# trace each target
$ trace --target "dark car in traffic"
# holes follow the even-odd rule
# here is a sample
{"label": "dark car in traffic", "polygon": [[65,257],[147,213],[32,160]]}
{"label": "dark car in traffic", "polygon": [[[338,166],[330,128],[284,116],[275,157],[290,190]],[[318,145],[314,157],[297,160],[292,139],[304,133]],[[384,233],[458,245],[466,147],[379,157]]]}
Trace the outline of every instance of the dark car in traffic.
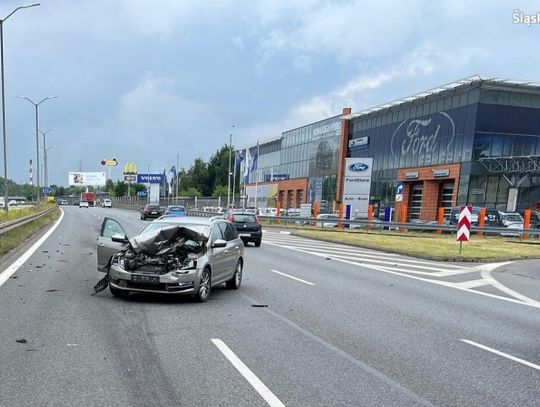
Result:
{"label": "dark car in traffic", "polygon": [[257,248],[261,245],[262,237],[262,229],[258,217],[254,213],[238,212],[229,212],[227,215],[227,219],[236,227],[239,236],[245,244],[252,241]]}
{"label": "dark car in traffic", "polygon": [[151,204],[147,204],[142,208],[140,213],[140,217],[142,220],[146,220],[148,218],[152,218],[156,219],[162,216],[163,212],[159,205]]}

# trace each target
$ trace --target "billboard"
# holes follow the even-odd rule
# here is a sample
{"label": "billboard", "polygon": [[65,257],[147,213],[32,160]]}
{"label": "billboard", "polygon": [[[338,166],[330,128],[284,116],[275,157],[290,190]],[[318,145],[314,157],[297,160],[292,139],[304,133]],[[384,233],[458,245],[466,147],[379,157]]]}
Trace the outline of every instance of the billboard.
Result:
{"label": "billboard", "polygon": [[106,172],[68,172],[68,186],[101,186],[106,184]]}
{"label": "billboard", "polygon": [[[275,207],[277,198],[278,190],[278,184],[276,183],[269,184],[257,185],[257,187],[254,185],[247,185],[246,188],[247,201],[246,204],[247,207],[256,207],[260,208]],[[255,201],[256,198],[257,204]]]}
{"label": "billboard", "polygon": [[161,184],[163,181],[163,174],[137,174],[136,177],[136,181],[137,183],[146,184],[148,183],[153,184]]}

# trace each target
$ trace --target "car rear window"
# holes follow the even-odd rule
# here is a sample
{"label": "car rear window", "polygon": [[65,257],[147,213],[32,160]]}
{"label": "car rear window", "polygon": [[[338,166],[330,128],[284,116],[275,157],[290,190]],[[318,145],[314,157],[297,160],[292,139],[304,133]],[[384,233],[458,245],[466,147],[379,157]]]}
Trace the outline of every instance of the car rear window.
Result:
{"label": "car rear window", "polygon": [[233,222],[244,223],[256,223],[256,219],[255,215],[247,214],[233,214],[234,218]]}
{"label": "car rear window", "polygon": [[155,205],[149,205],[148,204],[147,209],[154,210],[159,209],[159,206]]}
{"label": "car rear window", "polygon": [[168,209],[168,210],[173,211],[185,211],[185,208],[181,206],[170,206]]}

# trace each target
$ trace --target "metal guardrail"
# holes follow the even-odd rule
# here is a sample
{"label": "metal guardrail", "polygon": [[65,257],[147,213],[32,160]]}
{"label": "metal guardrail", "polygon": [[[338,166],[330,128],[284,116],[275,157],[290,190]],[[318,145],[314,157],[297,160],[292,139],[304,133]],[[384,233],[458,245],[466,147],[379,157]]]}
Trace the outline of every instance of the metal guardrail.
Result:
{"label": "metal guardrail", "polygon": [[[381,221],[377,219],[370,221],[366,219],[359,220],[317,219],[309,217],[287,216],[263,216],[259,215],[258,219],[270,221],[276,225],[292,223],[301,226],[306,226],[310,225],[328,229],[333,224],[338,224],[349,225],[348,230],[356,228],[368,228],[394,231],[399,230],[414,230],[424,232],[431,232],[439,230],[448,233],[457,233],[457,225],[416,222],[391,222]],[[480,232],[492,235],[507,235],[518,236],[522,234],[526,234],[532,237],[540,237],[540,229],[511,229],[503,227],[483,227],[471,226],[471,233],[476,233]],[[214,212],[188,210],[188,215],[193,216],[210,217],[221,216],[221,214]],[[140,206],[124,205],[117,205],[118,208],[134,210],[140,210]]]}
{"label": "metal guardrail", "polygon": [[0,235],[17,228],[32,221],[53,211],[56,208],[51,207],[34,214],[19,218],[0,224]]}
{"label": "metal guardrail", "polygon": [[[309,225],[327,229],[339,224],[344,225],[346,229],[365,228],[396,231],[397,230],[414,230],[424,232],[431,232],[439,230],[448,233],[457,233],[457,225],[416,222],[409,222],[405,223],[399,222],[389,222],[377,220],[370,221],[366,219],[362,220],[317,219],[309,217],[292,217],[282,216],[278,217],[272,216],[258,216],[259,219],[269,221],[275,224],[295,224],[301,226],[307,226]],[[486,234],[519,236],[521,234],[526,234],[530,236],[536,236],[540,237],[540,229],[511,229],[503,227],[483,227],[471,226],[471,233],[481,232]],[[220,216],[219,213],[196,211],[189,211],[189,215],[207,217]]]}

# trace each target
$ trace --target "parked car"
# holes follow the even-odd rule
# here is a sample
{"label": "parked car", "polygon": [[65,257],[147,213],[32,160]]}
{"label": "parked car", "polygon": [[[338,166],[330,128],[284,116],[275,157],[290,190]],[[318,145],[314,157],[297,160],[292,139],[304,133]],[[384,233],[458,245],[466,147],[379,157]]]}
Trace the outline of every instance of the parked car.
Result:
{"label": "parked car", "polygon": [[324,221],[320,221],[316,222],[316,226],[321,227],[337,227],[338,225],[338,221],[339,219],[337,215],[331,214],[319,214],[317,217],[318,220],[330,220],[330,222]]}
{"label": "parked car", "polygon": [[154,218],[156,219],[162,216],[163,212],[159,205],[151,204],[147,204],[142,208],[140,213],[140,217],[142,220],[146,220],[148,218]]}
{"label": "parked car", "polygon": [[193,295],[201,302],[207,301],[212,288],[224,282],[229,289],[239,289],[242,280],[244,261],[244,246],[232,224],[224,219],[195,217],[178,217],[164,218],[154,221],[144,228],[140,234],[129,239],[122,225],[116,219],[105,217],[98,240],[97,253],[97,270],[107,273],[109,289],[114,296],[122,297],[132,292],[146,292],[183,295]]}
{"label": "parked car", "polygon": [[80,201],[79,204],[79,208],[84,208],[82,207],[89,208],[89,203],[85,201]]}
{"label": "parked car", "polygon": [[17,206],[18,204],[19,203],[15,200],[10,200],[8,201],[8,205],[9,207],[13,206]]}
{"label": "parked car", "polygon": [[174,205],[170,205],[166,207],[166,208],[163,216],[168,217],[176,217],[187,216],[187,212],[184,206]]}
{"label": "parked car", "polygon": [[104,199],[101,206],[104,208],[109,207],[107,208],[112,208],[112,200],[110,199]]}
{"label": "parked car", "polygon": [[261,245],[262,237],[262,229],[258,218],[255,214],[251,213],[241,212],[233,212],[235,211],[229,213],[227,219],[235,226],[239,236],[245,244],[252,241],[257,248]]}
{"label": "parked car", "polygon": [[59,201],[59,205],[68,205],[68,201],[63,199]]}

